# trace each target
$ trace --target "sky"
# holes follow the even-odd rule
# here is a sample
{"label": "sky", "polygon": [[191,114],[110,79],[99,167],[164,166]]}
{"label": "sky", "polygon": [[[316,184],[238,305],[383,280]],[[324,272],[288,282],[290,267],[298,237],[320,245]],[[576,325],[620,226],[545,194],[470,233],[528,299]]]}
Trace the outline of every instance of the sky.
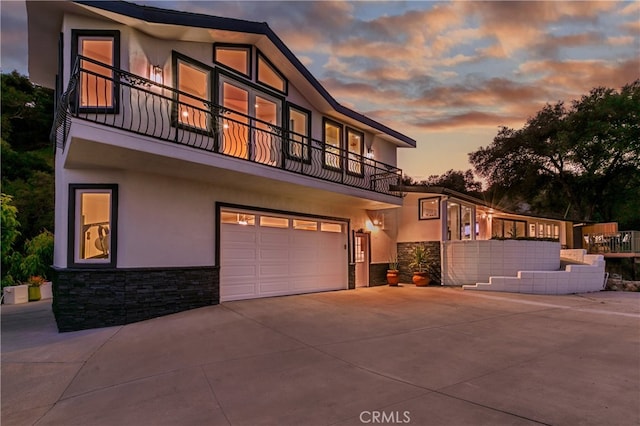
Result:
{"label": "sky", "polygon": [[[337,101],[415,139],[418,149],[399,149],[398,164],[406,174],[419,180],[448,171],[470,169],[468,154],[491,144],[501,126],[520,128],[546,104],[561,101],[569,103],[599,86],[618,88],[640,78],[640,2],[554,1],[550,2],[408,1],[377,2],[351,1],[260,1],[134,1],[140,4],[267,23]],[[0,4],[1,22],[0,65],[3,73],[15,70],[28,76],[25,1],[2,0]]]}

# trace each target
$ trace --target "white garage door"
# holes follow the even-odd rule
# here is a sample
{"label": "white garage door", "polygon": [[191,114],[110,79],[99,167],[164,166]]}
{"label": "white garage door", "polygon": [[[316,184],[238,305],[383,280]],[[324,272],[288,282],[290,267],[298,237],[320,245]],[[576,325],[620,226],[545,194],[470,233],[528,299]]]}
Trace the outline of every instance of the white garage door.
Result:
{"label": "white garage door", "polygon": [[223,210],[221,214],[220,257],[220,298],[222,302],[235,300],[343,289],[348,288],[347,223],[263,213],[229,210]]}

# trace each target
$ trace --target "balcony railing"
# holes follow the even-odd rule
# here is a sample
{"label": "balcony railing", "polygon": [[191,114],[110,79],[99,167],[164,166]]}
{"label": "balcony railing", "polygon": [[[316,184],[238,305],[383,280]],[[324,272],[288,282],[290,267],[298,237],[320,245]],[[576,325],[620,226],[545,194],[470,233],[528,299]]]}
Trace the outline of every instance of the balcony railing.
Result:
{"label": "balcony railing", "polygon": [[399,185],[403,172],[398,168],[341,148],[332,146],[273,124],[221,106],[206,100],[107,65],[79,56],[65,93],[60,97],[51,136],[58,147],[64,149],[73,117],[160,140],[170,142],[219,155],[236,158],[306,176],[379,193],[400,197],[400,193],[391,190],[390,185]]}
{"label": "balcony railing", "polygon": [[619,231],[621,232],[609,233],[604,233],[584,234],[584,241],[588,253],[606,253],[640,253],[640,231]]}

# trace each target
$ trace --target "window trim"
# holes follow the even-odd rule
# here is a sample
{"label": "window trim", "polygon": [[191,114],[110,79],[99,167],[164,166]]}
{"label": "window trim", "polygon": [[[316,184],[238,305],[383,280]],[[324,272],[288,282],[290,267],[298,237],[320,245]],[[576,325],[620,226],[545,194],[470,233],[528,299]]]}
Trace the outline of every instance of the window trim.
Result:
{"label": "window trim", "polygon": [[[365,165],[364,158],[365,133],[350,126],[346,126],[344,138],[344,150],[346,157],[346,166],[345,170],[348,175],[359,177],[364,177],[364,169]],[[349,133],[360,136],[361,140],[360,147],[360,152],[355,154],[359,155],[359,160],[353,160],[349,158],[349,154],[353,152],[348,147],[349,141]],[[349,166],[352,161],[360,165],[360,173],[351,171]]]}
{"label": "window trim", "polygon": [[[344,167],[343,156],[344,132],[344,125],[334,120],[330,119],[326,117],[323,117],[322,122],[322,144],[323,148],[322,159],[322,164],[323,168],[340,172],[342,172]],[[339,144],[338,148],[340,152],[338,155],[339,157],[339,166],[337,167],[327,164],[327,151],[326,132],[326,128],[327,124],[331,124],[339,128],[340,130]]]}
{"label": "window trim", "polygon": [[[286,102],[285,109],[285,126],[282,127],[288,132],[286,140],[287,144],[285,155],[288,160],[302,162],[307,164],[311,164],[311,160],[312,118],[312,112],[309,110],[300,106],[290,102]],[[289,143],[291,139],[291,134],[293,131],[290,127],[290,113],[291,109],[296,110],[300,113],[305,114],[307,117],[306,136],[306,141],[303,145],[303,151],[301,157],[291,153]]]}
{"label": "window trim", "polygon": [[[441,215],[441,197],[426,197],[424,198],[418,198],[418,220],[427,220],[440,219]],[[424,207],[423,203],[434,200],[437,201],[437,216],[425,216],[424,211]]]}
{"label": "window trim", "polygon": [[[118,184],[69,184],[68,223],[67,260],[67,267],[80,268],[89,268],[114,269],[117,265],[118,239]],[[76,210],[76,198],[78,190],[102,190],[111,190],[110,233],[111,237],[110,244],[110,257],[109,262],[93,262],[89,261],[81,262],[76,262],[75,256],[76,252],[76,227],[77,223]]]}
{"label": "window trim", "polygon": [[178,92],[181,92],[178,88],[178,62],[180,61],[191,65],[207,72],[208,74],[209,96],[208,102],[215,104],[213,100],[216,93],[213,86],[215,69],[201,62],[180,53],[174,50],[172,53],[172,83],[174,90],[171,115],[171,122],[172,126],[178,128],[201,134],[209,134],[212,127],[211,119],[213,115],[210,110],[209,118],[206,128],[201,128],[182,123],[179,119],[178,114]]}
{"label": "window trim", "polygon": [[[525,220],[516,219],[507,217],[493,217],[491,227],[491,237],[503,238],[508,239],[512,239],[524,237],[527,237],[528,231],[528,222]],[[505,235],[505,221],[513,222],[513,226],[512,230],[515,234],[511,236]],[[496,221],[502,221],[502,230],[501,235],[496,235],[494,226]],[[517,224],[519,223],[524,224],[525,230],[524,235],[517,235]]]}
{"label": "window trim", "polygon": [[[253,46],[246,44],[220,43],[214,43],[213,46],[212,60],[216,65],[221,67],[234,73],[245,77],[252,80],[253,60]],[[248,54],[247,57],[247,73],[244,73],[218,61],[217,58],[217,47],[226,48],[230,48],[238,50],[246,50]]]}
{"label": "window trim", "polygon": [[[71,62],[70,69],[73,70],[79,54],[79,39],[82,37],[108,37],[113,38],[113,62],[112,67],[117,70],[120,69],[120,58],[121,54],[120,43],[120,30],[101,30],[79,29],[71,29],[71,36],[72,40],[71,45]],[[76,91],[76,105],[75,109],[79,112],[111,114],[118,114],[120,103],[120,87],[119,82],[115,79],[115,72],[112,77],[114,81],[113,90],[114,103],[112,107],[80,107],[80,98],[81,94],[79,90]]]}
{"label": "window trim", "polygon": [[[288,95],[288,80],[284,76],[280,70],[257,48],[256,61],[256,82],[271,89],[276,91],[281,94]],[[263,81],[261,81],[259,71],[259,66],[260,60],[263,60],[266,64],[276,75],[282,79],[284,87],[283,90],[281,90]]]}

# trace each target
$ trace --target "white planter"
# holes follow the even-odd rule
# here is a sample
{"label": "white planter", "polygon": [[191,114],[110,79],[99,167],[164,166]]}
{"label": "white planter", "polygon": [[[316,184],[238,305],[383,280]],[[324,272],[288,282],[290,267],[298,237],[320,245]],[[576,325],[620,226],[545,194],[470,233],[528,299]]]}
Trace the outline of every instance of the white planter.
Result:
{"label": "white planter", "polygon": [[52,292],[52,282],[49,281],[44,283],[40,286],[41,294],[41,300],[47,299],[51,299],[53,297]]}
{"label": "white planter", "polygon": [[28,285],[20,285],[18,286],[9,286],[4,288],[4,303],[8,305],[11,304],[22,304],[28,302]]}

